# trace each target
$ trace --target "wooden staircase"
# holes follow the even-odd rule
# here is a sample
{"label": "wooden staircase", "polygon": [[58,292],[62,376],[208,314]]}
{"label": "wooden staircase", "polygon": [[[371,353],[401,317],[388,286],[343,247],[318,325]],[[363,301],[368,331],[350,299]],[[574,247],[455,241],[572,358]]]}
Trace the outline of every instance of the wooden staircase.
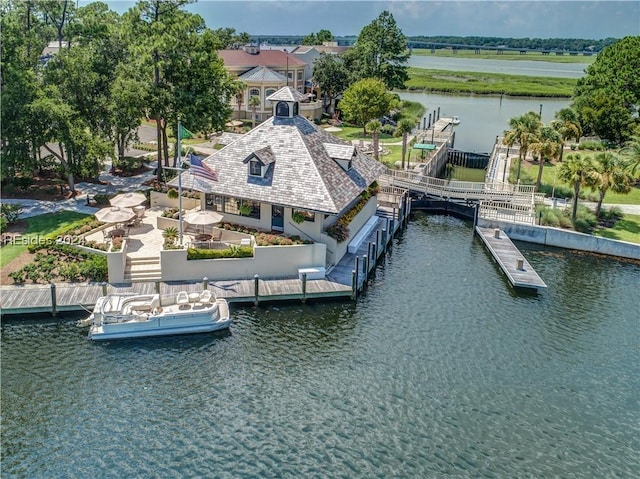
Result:
{"label": "wooden staircase", "polygon": [[127,257],[124,278],[125,282],[138,282],[161,281],[161,272],[160,257]]}

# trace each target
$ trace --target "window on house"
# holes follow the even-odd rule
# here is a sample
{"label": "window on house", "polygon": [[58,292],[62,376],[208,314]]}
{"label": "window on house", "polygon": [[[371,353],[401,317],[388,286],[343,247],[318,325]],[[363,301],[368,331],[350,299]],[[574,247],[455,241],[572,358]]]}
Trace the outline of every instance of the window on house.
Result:
{"label": "window on house", "polygon": [[219,195],[209,194],[205,194],[206,209],[215,211],[220,212],[224,212],[224,197]]}
{"label": "window on house", "polygon": [[260,219],[260,203],[258,202],[247,200],[242,200],[243,215],[251,218]]}
{"label": "window on house", "polygon": [[298,84],[302,83],[303,79],[303,75],[304,71],[301,70],[297,72],[297,80]]}
{"label": "window on house", "polygon": [[267,89],[265,93],[265,96],[268,97],[275,93],[277,91],[274,89]]}
{"label": "window on house", "polygon": [[257,161],[253,160],[249,162],[249,174],[252,176],[262,176],[262,169],[261,164]]}
{"label": "window on house", "polygon": [[304,210],[294,209],[292,212],[292,217],[294,218],[294,222],[296,217],[300,217],[304,219],[304,221],[313,222],[315,221],[315,214],[312,212]]}
{"label": "window on house", "polygon": [[249,93],[249,97],[255,96],[260,97],[260,91],[261,90],[253,88],[255,89],[251,89]]}

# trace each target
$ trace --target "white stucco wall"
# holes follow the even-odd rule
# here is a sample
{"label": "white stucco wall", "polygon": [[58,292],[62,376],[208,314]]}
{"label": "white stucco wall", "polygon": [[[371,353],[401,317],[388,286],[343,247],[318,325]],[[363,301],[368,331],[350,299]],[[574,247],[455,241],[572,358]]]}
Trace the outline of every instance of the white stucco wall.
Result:
{"label": "white stucco wall", "polygon": [[106,254],[107,258],[108,274],[108,279],[109,283],[120,283],[124,282],[124,278],[126,265],[127,254],[127,239],[123,239],[122,246],[120,251],[113,252],[109,249]]}
{"label": "white stucco wall", "polygon": [[[153,207],[178,208],[178,198],[169,198],[166,193],[163,193],[155,191],[150,191],[150,206]],[[182,210],[189,210],[201,206],[202,202],[202,198],[188,198],[183,196],[182,201]]]}
{"label": "white stucco wall", "polygon": [[308,245],[254,247],[254,258],[236,258],[187,260],[187,250],[163,250],[160,254],[163,281],[200,280],[205,277],[214,280],[251,279],[256,273],[263,277],[297,277],[298,268],[318,266],[325,266],[326,248],[324,244],[317,243]]}

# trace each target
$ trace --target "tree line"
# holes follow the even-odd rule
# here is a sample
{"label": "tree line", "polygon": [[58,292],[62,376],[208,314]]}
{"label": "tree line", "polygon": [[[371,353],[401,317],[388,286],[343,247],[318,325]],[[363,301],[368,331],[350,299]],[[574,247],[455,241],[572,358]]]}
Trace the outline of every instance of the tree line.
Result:
{"label": "tree line", "polygon": [[[36,171],[53,170],[67,180],[70,190],[75,192],[75,180],[97,177],[106,158],[123,160],[125,147],[137,139],[137,131],[143,119],[151,120],[156,126],[158,165],[158,179],[162,179],[162,167],[170,164],[170,134],[177,131],[178,118],[193,131],[209,132],[222,128],[230,115],[229,98],[237,89],[237,81],[226,72],[215,52],[247,40],[248,34],[236,34],[233,29],[208,30],[201,16],[187,12],[182,8],[191,0],[140,0],[128,11],[121,15],[111,11],[105,3],[96,2],[77,9],[75,0],[9,0],[2,3],[0,59],[1,63],[1,131],[2,181],[31,176]],[[53,40],[58,51],[47,59],[41,53]]]}
{"label": "tree line", "polygon": [[587,39],[545,38],[509,38],[474,36],[412,36],[407,38],[409,45],[424,48],[424,43],[441,43],[474,46],[494,47],[501,47],[521,49],[534,49],[544,51],[581,51],[598,52],[619,40],[615,38],[607,38],[599,40]]}
{"label": "tree line", "polygon": [[[544,50],[553,51],[585,51],[597,53],[619,40],[611,37],[599,40],[591,39],[542,38],[514,38],[471,36],[406,36],[408,47],[424,48],[425,44],[441,43],[473,46],[500,47]],[[311,43],[314,33],[306,36],[249,36],[250,41],[259,43],[264,42],[279,45],[303,45],[321,44],[321,42]],[[350,46],[357,42],[357,36],[335,36],[331,35],[331,39],[324,39],[324,41],[335,41],[339,45]],[[318,33],[327,32],[327,30],[322,30]]]}

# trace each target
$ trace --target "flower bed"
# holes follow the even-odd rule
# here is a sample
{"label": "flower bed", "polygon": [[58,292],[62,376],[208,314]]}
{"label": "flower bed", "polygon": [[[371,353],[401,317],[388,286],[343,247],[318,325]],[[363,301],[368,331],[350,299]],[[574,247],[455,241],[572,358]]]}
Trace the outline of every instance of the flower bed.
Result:
{"label": "flower bed", "polygon": [[313,241],[301,239],[298,235],[291,236],[264,231],[236,224],[228,223],[224,223],[218,227],[230,231],[234,231],[254,236],[256,241],[257,246],[288,245],[313,244]]}

